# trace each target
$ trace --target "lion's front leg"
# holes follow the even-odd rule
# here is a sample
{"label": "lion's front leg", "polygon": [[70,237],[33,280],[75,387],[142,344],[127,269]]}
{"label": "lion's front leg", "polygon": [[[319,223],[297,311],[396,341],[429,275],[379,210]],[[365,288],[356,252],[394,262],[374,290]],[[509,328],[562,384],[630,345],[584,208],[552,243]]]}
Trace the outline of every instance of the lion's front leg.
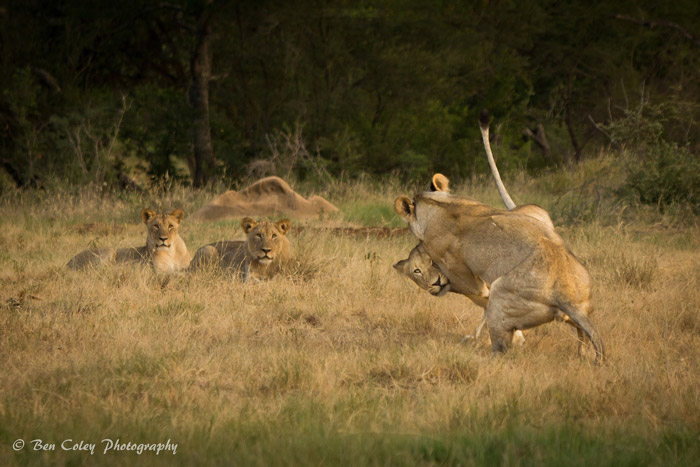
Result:
{"label": "lion's front leg", "polygon": [[[462,343],[476,343],[477,339],[478,339],[487,320],[486,309],[484,309],[484,313],[482,319],[479,324],[474,333],[466,335],[462,338]],[[512,343],[513,344],[520,346],[524,345],[526,342],[522,330],[517,330],[513,332]]]}
{"label": "lion's front leg", "polygon": [[261,276],[247,261],[245,265],[244,263],[242,281],[249,283],[257,283],[261,282]]}
{"label": "lion's front leg", "polygon": [[524,341],[522,330],[531,328],[552,321],[556,315],[545,294],[541,293],[530,282],[524,281],[520,275],[511,274],[501,277],[492,283],[489,303],[487,307],[486,316],[492,339],[492,345],[494,352],[504,352],[513,343],[518,344]]}
{"label": "lion's front leg", "polygon": [[486,323],[486,308],[484,311],[481,322],[479,324],[473,334],[465,335],[462,340],[463,343],[475,343],[480,335],[483,328]]}
{"label": "lion's front leg", "polygon": [[[512,311],[518,308],[518,302],[519,298],[518,294],[510,289],[507,278],[503,277],[498,279],[491,284],[489,302],[485,310],[484,316],[484,320],[488,323],[493,353],[505,353],[515,340],[516,345],[522,338],[523,342],[522,332],[516,329],[516,326],[512,319],[513,314]],[[519,333],[518,339],[514,339],[514,331]]]}

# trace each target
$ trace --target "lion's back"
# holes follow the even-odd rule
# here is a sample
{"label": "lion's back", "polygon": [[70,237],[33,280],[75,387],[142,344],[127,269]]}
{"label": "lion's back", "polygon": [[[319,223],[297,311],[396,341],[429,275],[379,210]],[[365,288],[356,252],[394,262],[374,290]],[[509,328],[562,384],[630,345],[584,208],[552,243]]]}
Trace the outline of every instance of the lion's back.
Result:
{"label": "lion's back", "polygon": [[91,267],[95,267],[101,264],[114,261],[117,252],[112,248],[95,248],[82,251],[69,260],[66,266],[70,269],[79,270]]}
{"label": "lion's back", "polygon": [[221,241],[214,244],[220,255],[222,267],[230,269],[240,269],[245,261],[246,259],[246,241],[238,240],[233,241]]}
{"label": "lion's back", "polygon": [[190,269],[194,270],[203,269],[209,267],[219,267],[227,269],[241,269],[246,259],[246,241],[238,240],[234,241],[218,241],[203,246],[197,250],[190,264]]}

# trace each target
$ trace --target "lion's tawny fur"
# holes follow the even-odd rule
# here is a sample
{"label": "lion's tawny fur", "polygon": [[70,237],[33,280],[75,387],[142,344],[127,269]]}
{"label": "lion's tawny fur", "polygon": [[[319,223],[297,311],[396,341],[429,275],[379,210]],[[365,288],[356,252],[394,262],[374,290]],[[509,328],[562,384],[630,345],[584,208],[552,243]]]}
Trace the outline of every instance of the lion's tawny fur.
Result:
{"label": "lion's tawny fur", "polygon": [[557,319],[565,319],[593,342],[598,360],[604,357],[603,341],[587,316],[591,310],[591,280],[587,270],[568,249],[561,238],[550,225],[523,213],[495,209],[473,200],[443,192],[425,192],[413,199],[398,197],[394,204],[396,212],[406,220],[415,236],[423,242],[427,254],[449,281],[451,289],[467,296],[478,296],[482,291],[482,281],[489,289],[486,317],[494,351],[505,351],[510,344],[514,331],[527,329]]}
{"label": "lion's tawny fur", "polygon": [[147,229],[146,246],[116,249],[112,248],[99,248],[86,250],[73,257],[67,264],[68,268],[78,270],[110,262],[123,263],[133,262],[150,263],[157,272],[176,272],[184,269],[189,265],[190,257],[186,244],[179,234],[179,227],[185,214],[182,209],[177,209],[168,214],[156,214],[153,210],[144,209],[141,214]]}
{"label": "lion's tawny fur", "polygon": [[190,270],[198,270],[208,267],[219,267],[240,272],[244,280],[258,280],[271,277],[282,269],[291,258],[291,247],[287,234],[291,226],[290,221],[286,219],[275,222],[268,220],[256,221],[246,216],[240,223],[246,235],[246,240],[219,241],[204,246],[196,252],[190,266]]}

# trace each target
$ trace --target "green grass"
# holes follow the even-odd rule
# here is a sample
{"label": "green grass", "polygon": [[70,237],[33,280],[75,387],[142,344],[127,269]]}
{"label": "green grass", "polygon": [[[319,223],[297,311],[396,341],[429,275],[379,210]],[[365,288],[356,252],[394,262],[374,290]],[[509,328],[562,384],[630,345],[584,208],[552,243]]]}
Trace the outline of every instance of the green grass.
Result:
{"label": "green grass", "polygon": [[[539,427],[530,424],[525,415],[506,421],[503,427],[494,427],[487,416],[474,420],[471,414],[454,414],[456,429],[451,426],[425,432],[403,433],[388,429],[378,432],[348,431],[337,425],[347,409],[360,410],[352,401],[342,401],[330,409],[322,402],[291,396],[278,410],[275,419],[260,419],[254,407],[243,408],[238,418],[220,421],[200,413],[200,422],[185,428],[153,428],[167,423],[169,417],[156,414],[139,414],[126,424],[107,415],[82,421],[71,415],[68,423],[54,420],[8,419],[14,429],[0,428],[0,443],[9,448],[16,438],[18,428],[26,440],[39,439],[56,444],[55,452],[37,452],[28,447],[18,453],[6,453],[3,464],[38,465],[81,464],[146,465],[190,465],[204,462],[208,465],[410,465],[423,464],[460,465],[583,466],[696,465],[700,450],[697,433],[681,427],[650,433],[641,421],[621,427],[609,427],[595,430],[576,423]],[[151,452],[104,452],[106,445],[102,439],[118,439],[135,443],[170,442],[177,445],[176,454],[164,451],[157,456]],[[94,454],[61,450],[60,443],[68,437],[83,440],[96,444]],[[50,429],[31,429],[39,425]],[[502,409],[511,414],[513,408]]]}
{"label": "green grass", "polygon": [[393,212],[393,202],[371,201],[366,202],[354,201],[346,204],[341,204],[339,207],[343,213],[344,219],[349,222],[359,224],[363,226],[396,227],[405,227],[405,222]]}

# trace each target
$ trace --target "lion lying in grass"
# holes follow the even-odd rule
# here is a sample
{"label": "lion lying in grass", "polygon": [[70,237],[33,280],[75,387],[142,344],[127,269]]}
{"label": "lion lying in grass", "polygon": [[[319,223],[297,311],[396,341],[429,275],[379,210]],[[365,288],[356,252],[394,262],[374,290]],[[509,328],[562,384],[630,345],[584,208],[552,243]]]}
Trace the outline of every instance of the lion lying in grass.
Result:
{"label": "lion lying in grass", "polygon": [[168,214],[162,214],[158,215],[150,209],[143,209],[142,218],[147,228],[146,246],[117,249],[109,248],[99,248],[86,250],[73,257],[67,264],[68,268],[78,270],[111,262],[124,263],[131,262],[150,263],[156,271],[168,273],[183,270],[189,265],[190,256],[185,243],[179,235],[179,227],[184,216],[184,210],[177,209]]}
{"label": "lion lying in grass", "polygon": [[256,221],[246,216],[241,220],[241,225],[246,235],[246,241],[219,241],[204,246],[197,250],[190,266],[191,271],[200,270],[204,268],[217,267],[241,272],[244,281],[251,280],[256,281],[273,276],[291,259],[291,248],[287,234],[291,226],[290,221],[286,219],[274,222],[268,220]]}

